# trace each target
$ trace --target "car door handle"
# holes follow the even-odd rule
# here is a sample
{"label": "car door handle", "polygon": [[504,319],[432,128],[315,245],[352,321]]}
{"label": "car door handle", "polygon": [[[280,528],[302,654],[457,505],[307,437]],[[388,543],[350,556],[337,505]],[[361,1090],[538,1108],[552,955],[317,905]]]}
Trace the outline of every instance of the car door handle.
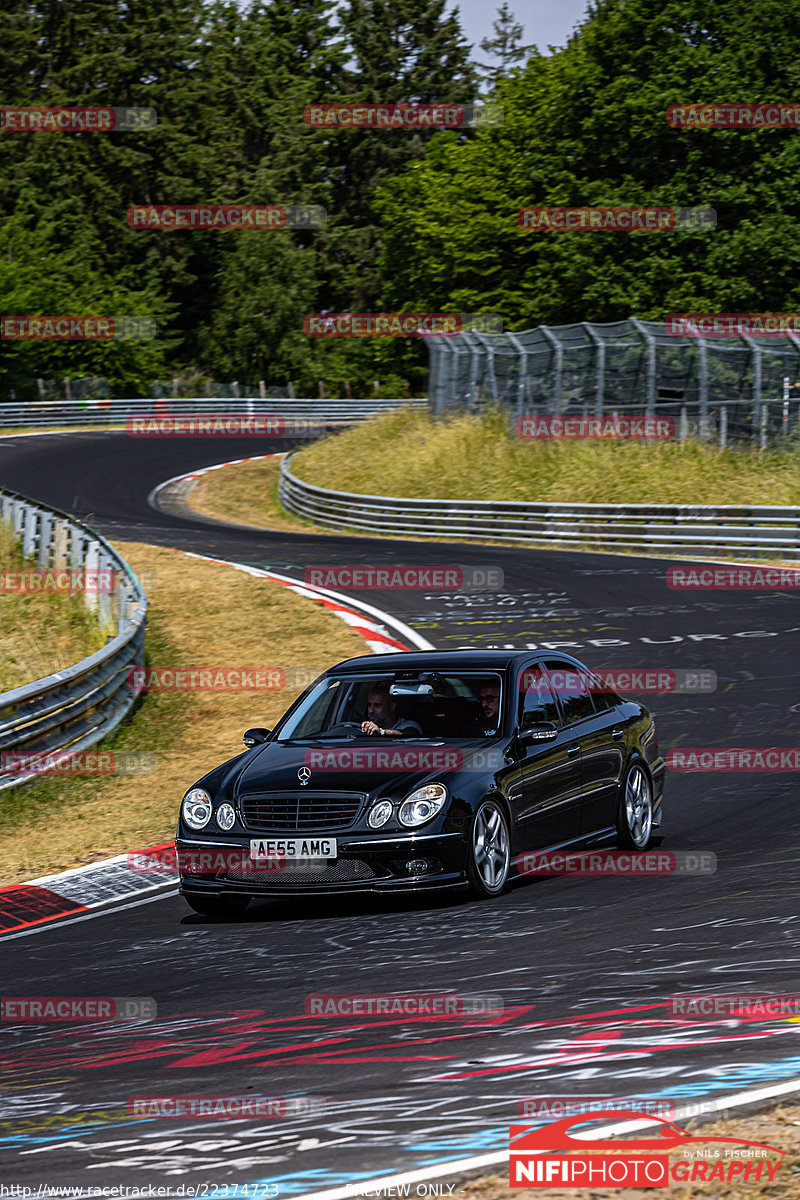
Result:
{"label": "car door handle", "polygon": [[580,752],[580,744],[574,744],[567,747],[567,752],[568,756],[572,756]]}
{"label": "car door handle", "polygon": [[620,740],[624,738],[624,729],[618,728],[613,729],[611,735],[613,740]]}

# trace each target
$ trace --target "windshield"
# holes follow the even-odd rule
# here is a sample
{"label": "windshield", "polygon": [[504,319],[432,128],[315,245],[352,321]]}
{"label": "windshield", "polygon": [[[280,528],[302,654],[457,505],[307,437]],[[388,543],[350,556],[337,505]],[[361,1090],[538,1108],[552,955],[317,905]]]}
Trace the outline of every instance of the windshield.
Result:
{"label": "windshield", "polygon": [[410,672],[398,670],[394,673],[369,675],[330,676],[320,681],[282,727],[276,737],[277,741],[334,740],[385,736],[418,740],[449,740],[488,737],[497,733],[502,709],[502,682],[499,673],[487,672],[454,674],[431,671]]}

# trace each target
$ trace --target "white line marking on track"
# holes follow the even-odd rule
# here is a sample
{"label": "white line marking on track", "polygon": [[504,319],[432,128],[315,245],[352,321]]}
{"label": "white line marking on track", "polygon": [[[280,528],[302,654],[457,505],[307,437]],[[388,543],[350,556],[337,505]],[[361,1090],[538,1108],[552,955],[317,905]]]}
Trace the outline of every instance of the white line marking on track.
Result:
{"label": "white line marking on track", "polygon": [[[509,1160],[509,1151],[505,1150],[482,1155],[435,1164],[416,1170],[389,1175],[371,1177],[360,1182],[314,1192],[298,1193],[293,1200],[349,1200],[368,1191],[379,1191],[400,1185],[418,1183],[445,1176],[473,1171],[485,1167],[505,1165]],[[729,1109],[800,1091],[800,1078],[786,1083],[734,1094],[713,1101],[718,1109]],[[659,1122],[645,1118],[614,1122],[581,1135],[587,1139],[595,1139],[655,1127]],[[679,1109],[671,1119],[678,1122],[684,1114],[695,1115],[690,1108],[683,1110]],[[697,1096],[690,1104],[695,1105],[704,1098]],[[576,1140],[582,1136],[575,1134]],[[524,1124],[523,1120],[514,1123]]]}

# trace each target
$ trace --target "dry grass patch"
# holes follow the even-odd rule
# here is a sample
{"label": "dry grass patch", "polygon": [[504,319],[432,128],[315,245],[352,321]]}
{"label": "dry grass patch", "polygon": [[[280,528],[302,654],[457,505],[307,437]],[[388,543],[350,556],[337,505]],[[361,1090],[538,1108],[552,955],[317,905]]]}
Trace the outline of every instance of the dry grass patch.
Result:
{"label": "dry grass patch", "polygon": [[[152,774],[42,779],[33,784],[0,793],[0,881],[11,883],[166,841],[174,836],[179,800],[192,783],[215,765],[241,752],[243,729],[256,725],[272,726],[300,688],[257,692],[146,692],[108,747],[115,753],[155,752],[158,768]],[[367,652],[363,640],[328,610],[274,583],[170,550],[120,541],[116,546],[137,573],[156,582],[149,585],[148,666],[162,668],[295,668],[321,670],[340,660]]]}
{"label": "dry grass patch", "polygon": [[800,476],[795,454],[720,449],[694,442],[648,444],[636,442],[575,441],[531,442],[513,437],[504,418],[496,412],[434,421],[428,412],[403,408],[309,445],[294,456],[293,471],[300,479],[324,487],[409,498],[427,498],[605,503],[800,504]]}
{"label": "dry grass patch", "polygon": [[[85,608],[82,596],[70,597],[67,593],[19,592],[0,590],[0,692],[8,691],[70,666],[105,645],[105,639],[99,628],[96,615]],[[16,539],[4,525],[0,524],[0,571],[35,570],[35,564],[25,562]]]}
{"label": "dry grass patch", "polygon": [[[741,1138],[773,1146],[786,1152],[782,1158],[771,1157],[782,1164],[771,1185],[765,1171],[759,1184],[753,1180],[727,1183],[718,1181],[672,1182],[668,1190],[669,1200],[775,1200],[800,1200],[800,1105],[784,1104],[762,1113],[715,1121],[700,1125],[694,1120],[675,1122],[695,1136],[703,1135]],[[651,1200],[668,1192],[664,1189],[608,1188],[593,1186],[581,1189],[536,1187],[534,1194],[537,1200],[624,1200]],[[471,1180],[453,1191],[453,1200],[518,1200],[523,1191],[508,1186],[508,1170]],[[672,1164],[689,1155],[674,1153],[669,1157]],[[639,1136],[648,1137],[653,1131],[643,1130]],[[713,1150],[712,1143],[697,1149]]]}
{"label": "dry grass patch", "polygon": [[287,513],[278,500],[278,485],[282,456],[275,455],[252,461],[229,465],[206,473],[197,480],[186,498],[186,503],[194,510],[223,520],[277,530],[315,532],[322,532],[310,523],[294,517]]}

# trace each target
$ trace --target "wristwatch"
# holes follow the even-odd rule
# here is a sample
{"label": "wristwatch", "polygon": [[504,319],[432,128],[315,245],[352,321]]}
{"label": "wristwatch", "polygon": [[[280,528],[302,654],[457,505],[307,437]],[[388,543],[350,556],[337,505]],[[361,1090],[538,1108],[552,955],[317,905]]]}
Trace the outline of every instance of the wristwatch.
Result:
{"label": "wristwatch", "polygon": [[379,727],[379,731],[381,735],[385,735],[386,731],[384,728]]}

